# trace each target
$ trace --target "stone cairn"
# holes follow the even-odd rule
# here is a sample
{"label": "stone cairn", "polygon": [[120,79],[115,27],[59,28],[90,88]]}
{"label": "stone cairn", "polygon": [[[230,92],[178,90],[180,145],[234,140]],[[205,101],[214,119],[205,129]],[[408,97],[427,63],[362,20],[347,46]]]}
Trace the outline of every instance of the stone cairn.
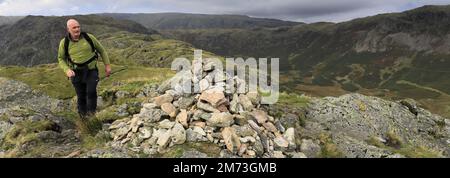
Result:
{"label": "stone cairn", "polygon": [[[260,108],[260,97],[256,91],[251,91],[246,93],[226,92],[228,81],[233,80],[236,88],[245,85],[245,81],[237,77],[230,78],[224,71],[213,70],[213,62],[206,60],[200,61],[194,60],[192,69],[174,77],[159,86],[158,91],[161,95],[150,99],[148,103],[144,103],[139,113],[134,115],[130,118],[126,118],[113,122],[109,128],[113,138],[112,147],[126,147],[134,151],[142,151],[150,155],[166,152],[169,147],[187,142],[210,142],[223,148],[221,157],[242,157],[246,158],[265,157],[285,157],[288,152],[296,151],[294,128],[285,128],[276,120]],[[194,94],[187,94],[182,92],[181,85],[183,81],[191,81],[199,86],[200,93]]]}

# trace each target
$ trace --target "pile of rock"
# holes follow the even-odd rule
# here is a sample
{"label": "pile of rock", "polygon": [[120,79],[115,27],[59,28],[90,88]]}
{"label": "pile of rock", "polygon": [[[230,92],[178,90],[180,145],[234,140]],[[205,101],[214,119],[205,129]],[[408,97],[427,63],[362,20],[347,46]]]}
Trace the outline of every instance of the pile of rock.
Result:
{"label": "pile of rock", "polygon": [[[115,121],[109,128],[114,141],[112,145],[118,147],[126,146],[131,149],[149,154],[163,153],[170,147],[187,142],[210,142],[223,147],[225,152],[234,156],[247,157],[285,157],[288,152],[294,152],[297,147],[295,143],[295,128],[284,128],[279,121],[270,116],[260,108],[260,97],[256,91],[251,91],[246,93],[226,92],[227,81],[234,80],[234,88],[246,83],[237,77],[231,78],[223,72],[212,70],[211,61],[195,62],[194,60],[194,69],[189,71],[188,75],[181,75],[181,77],[175,77],[159,87],[159,91],[162,95],[152,98],[149,103],[144,103],[140,113],[134,115],[130,118]],[[190,77],[189,81],[199,84],[200,94],[186,94],[182,92],[183,77]],[[198,75],[198,69],[195,65],[201,65],[202,74]],[[175,80],[176,85],[167,86]]]}

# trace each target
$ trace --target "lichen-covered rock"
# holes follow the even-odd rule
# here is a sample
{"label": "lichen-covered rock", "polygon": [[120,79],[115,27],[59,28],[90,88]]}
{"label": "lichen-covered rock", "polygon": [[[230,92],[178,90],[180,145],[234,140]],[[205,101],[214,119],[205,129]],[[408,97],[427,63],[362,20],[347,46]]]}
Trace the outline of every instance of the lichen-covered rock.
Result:
{"label": "lichen-covered rock", "polygon": [[209,125],[213,127],[226,127],[231,126],[234,122],[234,118],[231,114],[223,112],[224,113],[212,113],[211,118],[210,118],[205,122]]}
{"label": "lichen-covered rock", "polygon": [[174,127],[170,130],[170,133],[173,145],[174,144],[183,144],[186,140],[186,133],[184,127],[179,123],[175,123]]}
{"label": "lichen-covered rock", "polygon": [[[378,148],[366,142],[373,137],[381,137],[387,139],[394,139],[405,147],[417,148],[422,147],[428,148],[430,152],[442,153],[448,156],[450,152],[450,149],[446,143],[450,136],[445,127],[438,125],[447,119],[441,117],[410,103],[387,101],[376,97],[365,96],[360,94],[348,94],[338,97],[326,97],[322,99],[314,99],[308,107],[305,122],[304,134],[307,136],[316,136],[322,133],[327,133],[331,135],[333,141],[346,157],[382,157],[389,156],[392,152],[382,148]],[[372,151],[369,155],[367,150]]]}

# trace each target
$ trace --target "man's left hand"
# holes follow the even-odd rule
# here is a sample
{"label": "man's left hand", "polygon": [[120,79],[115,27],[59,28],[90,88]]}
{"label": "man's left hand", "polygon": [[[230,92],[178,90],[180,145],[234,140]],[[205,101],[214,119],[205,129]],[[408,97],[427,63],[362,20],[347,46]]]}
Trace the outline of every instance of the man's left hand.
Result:
{"label": "man's left hand", "polygon": [[109,77],[111,73],[111,67],[108,63],[106,66],[105,64],[105,71],[106,77]]}

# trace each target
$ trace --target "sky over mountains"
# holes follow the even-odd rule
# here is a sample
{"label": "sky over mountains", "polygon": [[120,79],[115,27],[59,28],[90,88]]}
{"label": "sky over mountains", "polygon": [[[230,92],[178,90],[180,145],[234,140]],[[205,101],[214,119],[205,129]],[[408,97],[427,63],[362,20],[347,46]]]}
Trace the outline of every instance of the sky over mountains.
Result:
{"label": "sky over mountains", "polygon": [[0,16],[46,15],[66,15],[81,14],[104,13],[149,13],[172,12],[211,14],[237,14],[248,15],[254,17],[274,18],[293,21],[310,22],[324,21],[339,22],[361,17],[392,12],[399,12],[419,7],[425,5],[441,5],[450,4],[450,0],[379,0],[375,1],[371,0],[249,0],[245,1],[239,0],[146,0],[97,0],[93,1],[89,0],[0,0]]}

